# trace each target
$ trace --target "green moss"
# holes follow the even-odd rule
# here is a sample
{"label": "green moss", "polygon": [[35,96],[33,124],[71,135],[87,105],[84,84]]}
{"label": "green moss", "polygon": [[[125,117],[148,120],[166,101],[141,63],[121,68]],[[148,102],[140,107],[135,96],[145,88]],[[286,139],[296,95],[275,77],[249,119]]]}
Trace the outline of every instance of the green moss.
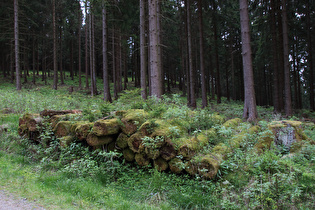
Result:
{"label": "green moss", "polygon": [[141,125],[145,122],[147,117],[147,113],[144,110],[140,109],[130,109],[132,110],[127,110],[126,113],[123,114],[121,121],[123,125],[121,127],[122,132],[128,135],[131,135],[136,132]]}
{"label": "green moss", "polygon": [[197,170],[199,175],[204,178],[209,179],[213,179],[216,175],[219,169],[220,165],[222,161],[222,156],[217,154],[209,154],[205,156],[203,156],[201,157],[201,161],[195,163],[198,165]]}
{"label": "green moss", "polygon": [[94,134],[97,136],[105,136],[109,135],[118,134],[120,130],[120,126],[119,122],[117,118],[113,118],[115,119],[110,119],[104,120],[102,119],[95,122],[92,129],[93,134]]}
{"label": "green moss", "polygon": [[139,153],[143,151],[144,149],[144,147],[142,143],[142,139],[144,136],[140,133],[138,132],[134,134],[130,137],[129,137],[128,141],[128,145],[131,150],[136,153]]}
{"label": "green moss", "polygon": [[166,142],[160,149],[160,153],[161,157],[168,161],[169,160],[170,160],[176,157],[177,153],[177,152],[174,147],[173,143],[169,142],[171,141],[166,141]]}
{"label": "green moss", "polygon": [[242,121],[240,118],[233,118],[235,119],[231,119],[225,122],[225,124],[224,122],[222,126],[224,126],[228,128],[228,127],[230,128],[234,128],[238,126]]}
{"label": "green moss", "polygon": [[214,124],[215,125],[222,125],[220,124],[224,123],[225,119],[225,117],[218,114],[219,113],[215,113],[211,115],[211,120]]}
{"label": "green moss", "polygon": [[219,143],[219,144],[214,147],[213,146],[212,153],[214,154],[218,154],[223,156],[223,157],[227,156],[225,155],[231,152],[231,148],[226,145],[223,143]]}
{"label": "green moss", "polygon": [[237,134],[230,139],[229,142],[229,146],[233,149],[239,148],[242,142],[245,141],[248,136],[248,135],[252,135],[258,132],[259,130],[260,132],[260,127],[258,126],[253,126],[247,130],[242,131],[241,133]]}
{"label": "green moss", "polygon": [[183,140],[179,149],[179,154],[183,156],[184,158],[189,160],[190,159],[199,151],[203,149],[205,146],[209,144],[208,137],[205,133],[200,133],[193,137],[192,138]]}
{"label": "green moss", "polygon": [[126,134],[122,133],[121,132],[117,138],[116,143],[116,144],[119,148],[124,149],[127,147],[128,147],[128,136]]}
{"label": "green moss", "polygon": [[94,147],[98,146],[102,146],[103,145],[108,144],[114,140],[113,136],[96,136],[95,134],[91,133],[89,134],[88,135],[86,140],[89,145]]}
{"label": "green moss", "polygon": [[145,150],[144,150],[146,154],[147,154],[149,158],[154,160],[160,156],[160,152],[159,148],[151,148],[145,147]]}
{"label": "green moss", "polygon": [[67,136],[71,134],[71,126],[76,122],[68,121],[61,121],[59,122],[58,122],[56,126],[55,126],[53,130],[56,136],[58,137],[62,137]]}
{"label": "green moss", "polygon": [[254,147],[257,152],[260,153],[261,153],[267,149],[270,149],[272,142],[274,141],[275,135],[271,130],[267,130],[263,132],[260,136],[257,143],[256,143]]}
{"label": "green moss", "polygon": [[164,170],[168,169],[169,165],[168,165],[167,161],[160,157],[158,158],[153,161],[154,165],[154,166],[157,170],[161,172],[162,171],[166,171]]}
{"label": "green moss", "polygon": [[123,150],[123,155],[124,159],[128,162],[133,162],[135,159],[135,154],[131,149],[127,148]]}
{"label": "green moss", "polygon": [[146,154],[144,153],[138,153],[136,154],[135,155],[135,161],[136,161],[138,165],[143,166],[148,166],[150,164],[150,160]]}
{"label": "green moss", "polygon": [[94,123],[84,123],[86,124],[81,124],[77,126],[75,130],[75,134],[79,140],[83,141],[84,139],[85,141],[88,135],[91,131],[92,127],[93,127]]}
{"label": "green moss", "polygon": [[169,164],[169,167],[172,172],[178,174],[182,172],[184,168],[184,164],[182,160],[178,158],[172,158],[174,159],[170,160],[168,164]]}
{"label": "green moss", "polygon": [[90,122],[87,121],[77,121],[73,123],[70,129],[71,134],[75,134],[78,127],[86,124]]}
{"label": "green moss", "polygon": [[66,147],[70,145],[75,139],[73,136],[64,136],[60,138],[60,146],[62,147]]}

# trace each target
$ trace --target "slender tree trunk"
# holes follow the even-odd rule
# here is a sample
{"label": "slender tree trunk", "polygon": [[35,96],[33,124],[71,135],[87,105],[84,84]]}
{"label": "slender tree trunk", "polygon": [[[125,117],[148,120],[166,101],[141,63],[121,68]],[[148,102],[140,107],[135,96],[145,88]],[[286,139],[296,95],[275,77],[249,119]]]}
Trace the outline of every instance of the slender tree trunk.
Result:
{"label": "slender tree trunk", "polygon": [[256,100],[255,96],[254,83],[253,69],[252,64],[252,57],[250,37],[250,27],[249,23],[248,4],[247,0],[240,0],[240,18],[241,26],[242,48],[243,65],[244,73],[244,87],[245,91],[244,93],[245,97],[244,108],[243,118],[247,119],[247,121],[256,121],[257,117]]}
{"label": "slender tree trunk", "polygon": [[277,39],[276,24],[276,16],[275,18],[276,12],[276,7],[275,0],[271,0],[271,29],[272,39],[272,43],[273,49],[272,47],[273,61],[273,100],[274,110],[275,112],[279,112],[281,111],[280,102],[280,96],[279,89],[280,91],[279,82],[279,71],[278,53],[278,49],[277,45],[278,45]]}
{"label": "slender tree trunk", "polygon": [[219,57],[218,46],[218,35],[217,24],[216,20],[217,6],[215,2],[215,0],[212,1],[214,13],[213,15],[214,19],[213,17],[214,36],[215,52],[216,71],[215,81],[215,85],[217,96],[217,102],[218,104],[221,103],[221,86],[220,69]]}
{"label": "slender tree trunk", "polygon": [[52,1],[53,7],[53,62],[54,74],[54,78],[53,89],[57,90],[58,77],[57,66],[57,48],[56,31],[56,18],[55,0]]}
{"label": "slender tree trunk", "polygon": [[33,37],[33,53],[32,57],[33,63],[32,65],[33,69],[33,81],[32,81],[35,86],[36,80],[36,63],[35,63],[36,61],[35,56],[36,58],[35,47],[35,40]]}
{"label": "slender tree trunk", "polygon": [[73,42],[74,42],[72,38],[73,36],[73,32],[71,35],[71,39],[70,43],[71,47],[70,54],[70,74],[71,80],[74,80],[74,64],[73,66],[74,61],[73,57],[74,49]]}
{"label": "slender tree trunk", "polygon": [[93,68],[92,66],[93,72],[93,79],[92,77],[93,81],[93,93],[94,91],[93,95],[97,95],[97,91],[96,76],[96,67],[95,50],[95,25],[94,14],[92,14],[92,59],[93,57],[92,62]]}
{"label": "slender tree trunk", "polygon": [[16,88],[17,90],[21,90],[21,83],[20,70],[20,66],[19,49],[19,38],[18,15],[18,0],[14,0],[14,31],[15,49],[15,64],[16,82]]}
{"label": "slender tree trunk", "polygon": [[158,18],[157,10],[158,4],[158,0],[149,0],[149,29],[150,51],[150,70],[151,74],[150,75],[151,85],[150,90],[151,88],[151,94],[159,99],[162,95],[162,84],[161,71],[159,63],[159,44],[160,46],[158,35],[158,22],[157,24]]}
{"label": "slender tree trunk", "polygon": [[103,3],[102,13],[103,29],[102,27],[103,37],[102,41],[103,49],[103,77],[104,95],[104,101],[112,102],[110,91],[108,73],[108,67],[107,48],[107,28],[106,11],[105,4]]}
{"label": "slender tree trunk", "polygon": [[314,94],[315,91],[314,86],[314,72],[313,59],[312,38],[315,36],[312,36],[312,32],[313,28],[311,24],[310,6],[311,2],[312,1],[308,1],[307,6],[306,16],[307,20],[307,37],[308,43],[307,41],[308,49],[308,59],[309,71],[309,75],[310,91],[310,109],[314,111],[315,111],[315,107]]}
{"label": "slender tree trunk", "polygon": [[114,98],[116,99],[118,98],[117,81],[117,70],[116,66],[117,68],[116,61],[117,61],[116,58],[116,48],[115,31],[115,25],[112,29],[112,75],[114,87]]}
{"label": "slender tree trunk", "polygon": [[200,37],[199,41],[200,47],[200,64],[201,78],[201,82],[202,100],[202,107],[204,108],[208,105],[207,102],[207,98],[206,83],[206,79],[204,63],[204,49],[203,30],[203,21],[202,8],[202,4],[201,0],[198,0],[199,19],[199,33]]}
{"label": "slender tree trunk", "polygon": [[282,0],[282,17],[283,37],[283,47],[284,51],[283,56],[284,62],[284,66],[285,94],[285,112],[287,116],[291,116],[292,114],[292,105],[291,96],[290,77],[290,72],[289,57],[289,53],[288,26],[287,19],[286,4],[286,0]]}
{"label": "slender tree trunk", "polygon": [[191,28],[190,21],[191,23],[190,5],[190,0],[186,0],[185,3],[186,8],[187,12],[187,28],[188,46],[188,53],[189,71],[190,81],[189,85],[190,89],[190,99],[191,101],[190,106],[194,108],[196,108],[195,88],[195,73],[193,68],[192,51],[192,43],[191,32]]}
{"label": "slender tree trunk", "polygon": [[79,76],[79,89],[82,89],[82,83],[81,78],[82,74],[81,57],[81,23],[82,25],[81,9],[79,5],[79,9],[78,11],[79,15],[77,16],[79,16],[78,33],[78,60]]}
{"label": "slender tree trunk", "polygon": [[147,2],[146,0],[140,0],[140,65],[141,71],[140,69],[141,75],[141,95],[143,99],[147,99],[147,87],[146,83],[147,73],[147,58],[148,60],[146,44],[145,29],[145,14],[146,8],[145,6]]}
{"label": "slender tree trunk", "polygon": [[60,41],[60,49],[59,53],[60,61],[59,60],[60,64],[60,75],[61,85],[64,85],[64,77],[63,68],[63,64],[62,49],[62,27],[60,27],[60,37],[59,35]]}
{"label": "slender tree trunk", "polygon": [[89,89],[88,72],[89,72],[88,57],[88,28],[87,23],[88,25],[87,10],[87,1],[85,4],[85,12],[86,16],[85,21],[85,84],[86,82],[85,87],[87,89]]}

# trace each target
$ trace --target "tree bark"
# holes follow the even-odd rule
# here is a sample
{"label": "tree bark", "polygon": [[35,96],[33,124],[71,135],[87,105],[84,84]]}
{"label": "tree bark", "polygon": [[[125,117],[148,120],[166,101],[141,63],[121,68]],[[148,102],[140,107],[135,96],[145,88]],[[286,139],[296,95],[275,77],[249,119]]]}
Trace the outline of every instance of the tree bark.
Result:
{"label": "tree bark", "polygon": [[147,56],[148,58],[147,53],[146,43],[145,32],[145,10],[146,0],[140,0],[140,65],[141,71],[140,69],[141,75],[141,95],[143,99],[147,99],[147,87],[146,83],[147,73]]}
{"label": "tree bark", "polygon": [[307,23],[307,34],[308,44],[307,42],[308,48],[308,56],[309,74],[309,81],[310,85],[309,89],[310,95],[310,109],[314,111],[315,111],[315,107],[314,94],[315,91],[314,86],[314,70],[313,61],[312,36],[312,31],[313,29],[311,24],[310,5],[311,4],[308,0],[306,13]]}
{"label": "tree bark", "polygon": [[82,71],[81,67],[82,69],[81,62],[81,27],[82,21],[81,12],[81,8],[79,4],[78,11],[79,15],[78,16],[78,20],[79,18],[78,23],[79,21],[78,28],[78,52],[79,50],[78,55],[78,60],[79,76],[79,89],[83,88],[82,87],[82,83],[81,78],[82,72],[80,71]]}
{"label": "tree bark", "polygon": [[57,66],[57,48],[56,31],[56,17],[55,0],[52,1],[53,11],[53,60],[54,76],[53,89],[57,90],[58,77]]}
{"label": "tree bark", "polygon": [[157,22],[158,20],[157,15],[158,0],[149,0],[149,29],[150,51],[150,73],[151,71],[150,78],[151,82],[150,87],[151,91],[151,95],[156,97],[159,98],[162,96],[162,84],[161,71],[159,63],[159,47],[160,43],[157,41],[159,40],[158,35],[158,27]]}
{"label": "tree bark", "polygon": [[193,68],[192,51],[192,43],[191,32],[191,28],[190,21],[191,23],[190,5],[190,0],[186,0],[185,3],[187,15],[187,25],[188,51],[189,72],[190,81],[189,85],[190,89],[190,103],[189,105],[194,108],[196,108],[195,88],[195,73]]}
{"label": "tree bark", "polygon": [[285,89],[284,87],[285,93],[285,112],[287,116],[291,116],[292,114],[292,105],[291,96],[290,77],[290,72],[289,57],[288,30],[287,16],[286,7],[286,0],[282,0],[282,17],[283,37],[283,47],[284,53],[283,51],[284,67],[284,79]]}
{"label": "tree bark", "polygon": [[257,117],[256,100],[255,96],[254,83],[253,69],[252,62],[252,55],[250,41],[250,30],[248,8],[248,4],[247,0],[240,0],[240,16],[241,26],[242,48],[243,65],[244,73],[244,93],[245,97],[244,106],[243,118],[247,119],[247,121],[256,121]]}
{"label": "tree bark", "polygon": [[85,4],[85,12],[86,16],[85,21],[85,84],[86,82],[85,87],[87,89],[89,89],[88,72],[89,72],[88,57],[88,28],[87,23],[88,25],[87,10],[87,1]]}
{"label": "tree bark", "polygon": [[104,95],[104,101],[112,102],[110,91],[108,73],[108,66],[107,47],[107,28],[106,11],[105,4],[103,4],[102,13],[103,29],[102,27],[103,37],[102,41],[103,49],[103,77]]}
{"label": "tree bark", "polygon": [[203,23],[202,4],[201,0],[198,0],[199,19],[199,32],[200,40],[199,38],[200,50],[200,64],[201,78],[201,82],[202,100],[202,106],[203,108],[207,107],[208,103],[207,104],[207,99],[206,82],[206,78],[204,64],[204,49],[203,30]]}
{"label": "tree bark", "polygon": [[15,49],[15,64],[16,82],[16,88],[17,90],[21,90],[21,82],[20,69],[20,65],[19,48],[19,38],[18,15],[18,0],[14,0],[14,31]]}

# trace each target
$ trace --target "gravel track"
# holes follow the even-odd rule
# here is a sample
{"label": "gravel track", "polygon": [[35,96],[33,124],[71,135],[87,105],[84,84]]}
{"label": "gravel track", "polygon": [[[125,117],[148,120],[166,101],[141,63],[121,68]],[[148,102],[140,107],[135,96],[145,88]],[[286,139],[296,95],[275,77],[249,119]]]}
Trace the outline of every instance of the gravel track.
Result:
{"label": "gravel track", "polygon": [[3,190],[0,190],[0,210],[44,210],[44,208],[40,206],[34,201],[29,201],[25,198],[18,197],[11,193],[9,193]]}

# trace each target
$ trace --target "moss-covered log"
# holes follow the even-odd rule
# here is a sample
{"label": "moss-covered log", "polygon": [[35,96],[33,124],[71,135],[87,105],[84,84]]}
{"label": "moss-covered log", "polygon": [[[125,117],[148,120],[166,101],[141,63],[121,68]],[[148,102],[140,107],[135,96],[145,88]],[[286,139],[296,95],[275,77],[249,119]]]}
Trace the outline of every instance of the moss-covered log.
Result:
{"label": "moss-covered log", "polygon": [[89,145],[94,147],[101,146],[107,144],[108,144],[114,140],[114,137],[112,136],[98,136],[92,133],[88,134],[88,135],[86,140]]}
{"label": "moss-covered log", "polygon": [[38,138],[42,129],[43,125],[42,126],[43,120],[43,118],[38,114],[32,114],[26,113],[28,114],[24,114],[19,120],[19,126],[18,131],[19,135],[32,140],[38,140]]}
{"label": "moss-covered log", "polygon": [[181,145],[179,150],[179,154],[183,156],[185,159],[189,160],[200,150],[209,143],[207,135],[203,133],[200,133],[195,136],[189,139],[187,139],[181,142]]}
{"label": "moss-covered log", "polygon": [[144,110],[140,109],[133,109],[127,111],[123,114],[122,115],[121,121],[122,123],[121,128],[122,132],[128,135],[131,135],[135,133],[138,129],[146,120],[147,114]]}
{"label": "moss-covered log", "polygon": [[133,162],[135,159],[135,154],[131,149],[127,148],[123,150],[123,155],[124,159],[128,162]]}
{"label": "moss-covered log", "polygon": [[185,166],[185,165],[181,159],[177,158],[172,158],[174,159],[170,160],[168,164],[169,164],[169,167],[172,172],[178,174],[182,172]]}
{"label": "moss-covered log", "polygon": [[160,154],[162,158],[168,161],[176,157],[177,153],[177,152],[174,147],[173,143],[169,141],[165,141],[167,142],[160,148]]}
{"label": "moss-covered log", "polygon": [[93,134],[94,134],[97,136],[104,136],[118,134],[120,130],[120,126],[119,122],[117,118],[113,118],[115,119],[110,119],[104,120],[102,119],[95,122],[92,129]]}
{"label": "moss-covered log", "polygon": [[222,126],[233,128],[237,127],[241,122],[242,124],[242,120],[239,118],[233,118],[235,119],[231,119],[225,122],[225,124],[224,122]]}
{"label": "moss-covered log", "polygon": [[138,165],[143,166],[148,166],[150,164],[150,160],[148,156],[146,155],[148,154],[142,153],[136,153],[135,156],[135,161],[136,161]]}
{"label": "moss-covered log", "polygon": [[83,123],[79,125],[75,128],[75,134],[78,139],[82,141],[86,139],[88,135],[91,131],[94,124],[95,123]]}
{"label": "moss-covered log", "polygon": [[205,155],[202,154],[195,156],[187,165],[185,169],[188,173],[192,175],[196,175],[197,174],[203,178],[208,179],[213,179],[216,175],[219,169],[222,159],[221,155],[215,154],[209,154]]}
{"label": "moss-covered log", "polygon": [[117,138],[116,142],[116,146],[120,148],[120,149],[124,149],[128,147],[128,136],[126,134],[122,133],[121,132]]}
{"label": "moss-covered log", "polygon": [[60,146],[65,147],[69,146],[73,141],[74,143],[75,138],[72,136],[63,136],[65,137],[61,137],[60,140]]}
{"label": "moss-covered log", "polygon": [[54,132],[57,137],[62,137],[67,136],[71,134],[71,129],[72,125],[76,122],[68,121],[61,121],[59,122],[58,122],[56,126],[53,129]]}
{"label": "moss-covered log", "polygon": [[136,153],[140,153],[140,152],[144,151],[144,145],[142,143],[143,140],[142,139],[144,136],[140,133],[136,132],[138,133],[133,134],[130,138],[129,136],[128,143],[128,145],[131,150]]}
{"label": "moss-covered log", "polygon": [[162,171],[163,171],[167,170],[169,166],[167,162],[167,161],[160,157],[158,158],[153,161],[154,166],[157,170],[161,172]]}
{"label": "moss-covered log", "polygon": [[75,114],[80,114],[83,112],[80,110],[46,110],[46,109],[40,112],[40,114],[41,117],[51,117],[57,115]]}

